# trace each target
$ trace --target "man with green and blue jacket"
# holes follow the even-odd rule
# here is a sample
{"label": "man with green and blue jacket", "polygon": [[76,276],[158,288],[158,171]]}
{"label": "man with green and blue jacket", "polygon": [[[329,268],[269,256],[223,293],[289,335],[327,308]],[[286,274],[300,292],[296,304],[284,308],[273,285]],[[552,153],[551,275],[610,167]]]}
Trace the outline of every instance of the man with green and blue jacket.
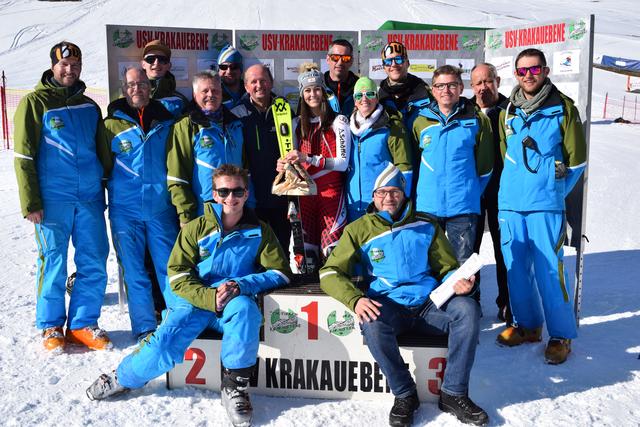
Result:
{"label": "man with green and blue jacket", "polygon": [[204,215],[188,223],[181,230],[171,254],[168,264],[171,287],[179,299],[167,314],[159,328],[142,342],[137,349],[120,363],[116,371],[102,375],[86,390],[90,399],[102,399],[144,386],[147,382],[172,369],[175,364],[183,361],[185,351],[205,328],[211,328],[223,334],[220,358],[223,368],[221,399],[233,425],[250,425],[252,413],[247,387],[257,356],[262,315],[256,301],[256,295],[289,283],[291,276],[283,251],[270,227],[258,219],[252,210],[245,207],[248,196],[248,172],[234,165],[225,164],[217,168],[213,178],[213,197],[216,204],[206,203]]}
{"label": "man with green and blue jacket", "polygon": [[175,124],[170,137],[167,158],[167,184],[173,203],[176,208],[181,227],[204,213],[204,202],[211,199],[212,191],[212,177],[217,167],[228,162],[242,167],[244,156],[242,123],[222,105],[221,77],[213,71],[202,71],[193,76],[193,99],[190,112]]}
{"label": "man with green and blue jacket", "polygon": [[461,96],[463,85],[460,69],[449,65],[444,65],[435,70],[432,83],[432,88],[435,101],[420,109],[411,131],[419,149],[420,157],[420,165],[416,188],[416,210],[426,212],[436,217],[440,225],[445,231],[459,262],[463,263],[473,252],[478,216],[480,212],[480,198],[489,180],[493,165],[493,141],[491,125],[488,117],[477,108],[474,103]]}
{"label": "man with green and blue jacket", "polygon": [[[479,304],[468,295],[472,290],[475,277],[459,280],[454,284],[455,295],[438,309],[429,298],[429,294],[459,267],[449,242],[435,220],[431,216],[414,210],[413,204],[405,195],[404,175],[390,162],[376,180],[369,213],[347,226],[338,244],[320,271],[320,283],[324,292],[340,301],[357,315],[368,347],[385,376],[395,399],[389,418],[390,426],[407,426],[411,424],[414,411],[420,406],[415,383],[400,354],[396,336],[404,332],[419,334],[448,333],[448,359],[441,390],[439,409],[455,414],[461,421],[481,425],[488,423],[488,415],[468,398],[468,383],[478,341],[480,310]],[[373,279],[367,292],[363,292],[352,283],[351,279],[356,265],[365,265]]]}
{"label": "man with green and blue jacket", "polygon": [[545,351],[545,362],[552,364],[563,364],[571,350],[571,340],[577,337],[577,328],[573,310],[571,292],[563,262],[563,245],[566,233],[565,198],[573,188],[586,167],[587,149],[582,123],[574,103],[554,86],[548,78],[549,71],[544,53],[536,49],[525,49],[516,56],[514,75],[519,83],[502,106],[499,131],[504,164],[498,197],[501,242],[507,273],[510,301],[515,325],[506,328],[497,338],[499,344],[510,346],[540,341],[542,328],[545,321],[550,338]]}
{"label": "man with green and blue jacket", "polygon": [[[109,153],[101,143],[104,131],[100,109],[94,101],[84,95],[86,86],[80,79],[82,55],[78,46],[69,42],[62,42],[53,46],[50,52],[51,68],[44,72],[34,92],[29,93],[21,100],[15,113],[14,162],[23,217],[34,224],[38,249],[36,280],[36,327],[42,331],[44,349],[60,351],[66,345],[62,327],[67,326],[66,341],[79,343],[94,349],[103,349],[111,346],[108,336],[97,325],[107,284],[106,261],[109,249],[104,216],[105,205],[103,180],[105,164],[109,162]],[[75,286],[70,296],[68,312],[65,307],[65,285],[67,278],[67,252],[70,238],[75,248],[74,260],[77,271]]]}
{"label": "man with green and blue jacket", "polygon": [[158,280],[166,305],[170,307],[174,297],[168,285],[166,265],[178,231],[178,219],[167,188],[167,173],[166,158],[167,142],[173,121],[173,117],[160,102],[150,98],[150,83],[144,71],[136,67],[129,67],[125,72],[122,84],[124,97],[112,102],[108,108],[108,116],[105,120],[106,136],[105,142],[112,153],[113,162],[109,169],[110,174],[107,186],[109,195],[109,213],[113,242],[124,276],[133,336],[139,339],[156,329],[157,324],[154,307],[150,277],[145,267],[145,251],[147,247],[152,258]]}

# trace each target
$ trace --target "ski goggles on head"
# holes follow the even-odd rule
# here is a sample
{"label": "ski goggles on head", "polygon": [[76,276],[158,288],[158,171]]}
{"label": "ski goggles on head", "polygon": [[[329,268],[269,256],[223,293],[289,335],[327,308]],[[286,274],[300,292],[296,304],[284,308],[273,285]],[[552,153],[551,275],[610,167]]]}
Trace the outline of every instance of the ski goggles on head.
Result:
{"label": "ski goggles on head", "polygon": [[351,62],[353,58],[352,55],[328,54],[329,58],[329,59],[334,62],[338,62],[341,60],[346,63],[347,62]]}
{"label": "ski goggles on head", "polygon": [[394,62],[398,65],[402,65],[405,61],[407,59],[403,56],[397,56],[395,57],[382,59],[383,66],[388,66],[386,67],[392,66]]}
{"label": "ski goggles on head", "polygon": [[353,98],[354,96],[355,101],[360,101],[364,98],[369,99],[367,100],[372,100],[377,98],[377,93],[374,91],[366,91],[364,92],[354,93]]}
{"label": "ski goggles on head", "polygon": [[156,60],[161,64],[164,65],[168,64],[171,60],[166,56],[160,55],[156,55],[150,54],[152,55],[147,55],[144,57],[144,61],[149,64],[154,64]]}
{"label": "ski goggles on head", "polygon": [[527,72],[529,72],[533,75],[540,75],[544,67],[541,65],[534,65],[536,66],[526,67],[517,67],[516,70],[516,74],[521,77],[522,77],[526,76]]}
{"label": "ski goggles on head", "polygon": [[240,198],[244,196],[246,191],[246,188],[238,187],[230,189],[231,188],[223,188],[225,187],[213,190],[218,194],[218,196],[224,199],[225,198],[232,194],[237,198]]}
{"label": "ski goggles on head", "polygon": [[229,69],[233,71],[241,68],[240,64],[235,63],[232,63],[228,64],[219,64],[218,66],[219,70],[225,71]]}

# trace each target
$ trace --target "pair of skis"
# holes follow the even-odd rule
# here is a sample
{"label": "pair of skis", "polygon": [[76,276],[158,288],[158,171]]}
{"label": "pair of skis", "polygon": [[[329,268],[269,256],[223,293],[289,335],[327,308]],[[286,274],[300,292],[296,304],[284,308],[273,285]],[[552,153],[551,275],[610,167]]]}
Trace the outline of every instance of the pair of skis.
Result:
{"label": "pair of skis", "polygon": [[[289,196],[287,216],[290,223],[292,239],[292,256],[299,273],[302,275],[311,274],[315,268],[312,258],[307,256],[304,244],[303,231],[300,213],[299,196]],[[284,97],[276,97],[272,106],[272,111],[274,119],[279,147],[280,155],[283,158],[294,149],[293,143],[292,126],[292,117],[290,105]]]}

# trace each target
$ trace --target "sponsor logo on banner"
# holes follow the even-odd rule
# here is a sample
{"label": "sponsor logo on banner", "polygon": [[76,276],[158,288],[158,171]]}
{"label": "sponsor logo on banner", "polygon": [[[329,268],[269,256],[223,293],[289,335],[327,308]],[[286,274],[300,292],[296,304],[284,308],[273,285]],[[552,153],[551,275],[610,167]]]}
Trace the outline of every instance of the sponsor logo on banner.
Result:
{"label": "sponsor logo on banner", "polygon": [[486,46],[487,50],[494,50],[500,48],[502,45],[502,34],[500,33],[493,33],[488,35],[486,42]]}
{"label": "sponsor logo on banner", "polygon": [[58,130],[64,128],[65,126],[64,122],[63,121],[60,117],[54,116],[49,120],[49,124],[50,128],[54,130]]}
{"label": "sponsor logo on banner", "polygon": [[279,309],[276,309],[271,312],[270,316],[270,320],[271,326],[269,330],[284,334],[290,333],[298,327],[300,326],[298,320],[297,314],[290,309],[288,311],[284,311]]}
{"label": "sponsor logo on banner", "polygon": [[475,63],[475,59],[447,59],[445,64],[455,67],[459,68],[462,72],[461,78],[464,80],[470,80],[470,76],[471,70]]}
{"label": "sponsor logo on banner", "polygon": [[364,41],[364,45],[365,49],[366,49],[373,52],[379,52],[382,48],[384,44],[384,39],[380,36],[370,35],[372,36],[366,36]]}
{"label": "sponsor logo on banner", "polygon": [[134,41],[133,33],[126,29],[122,30],[115,30],[112,36],[113,45],[120,48],[126,48],[130,46]]}
{"label": "sponsor logo on banner", "polygon": [[584,20],[581,20],[569,23],[568,28],[568,38],[575,40],[579,40],[583,38],[586,33],[586,24]]}
{"label": "sponsor logo on banner", "polygon": [[480,46],[481,42],[480,37],[475,37],[466,35],[462,37],[462,49],[472,51],[474,51]]}
{"label": "sponsor logo on banner", "polygon": [[220,49],[225,46],[225,45],[230,43],[228,36],[226,33],[216,33],[218,32],[211,34],[211,45],[212,49]]}
{"label": "sponsor logo on banner", "polygon": [[121,140],[119,143],[119,148],[121,152],[126,153],[130,152],[132,149],[132,144],[130,141],[126,140]]}
{"label": "sponsor logo on banner", "polygon": [[334,335],[339,336],[346,336],[350,334],[355,328],[355,324],[353,315],[345,310],[343,316],[343,320],[337,320],[337,314],[336,309],[329,314],[327,318],[327,323],[329,331]]}
{"label": "sponsor logo on banner", "polygon": [[240,39],[240,47],[245,50],[250,51],[251,51],[257,48],[259,44],[259,39],[258,35],[254,34],[242,34],[239,39]]}
{"label": "sponsor logo on banner", "polygon": [[372,248],[369,253],[369,254],[371,261],[378,263],[385,259],[385,255],[383,250],[379,248]]}
{"label": "sponsor logo on banner", "polygon": [[553,74],[577,74],[579,71],[580,54],[580,50],[567,50],[565,51],[554,52],[553,57]]}

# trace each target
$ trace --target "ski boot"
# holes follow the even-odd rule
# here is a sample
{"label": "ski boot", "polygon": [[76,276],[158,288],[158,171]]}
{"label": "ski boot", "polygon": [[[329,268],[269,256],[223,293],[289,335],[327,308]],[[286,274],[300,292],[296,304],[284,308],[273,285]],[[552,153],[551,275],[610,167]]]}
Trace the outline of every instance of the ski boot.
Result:
{"label": "ski boot", "polygon": [[247,391],[249,379],[253,371],[253,367],[238,369],[231,370],[224,367],[221,388],[221,404],[225,409],[231,422],[234,427],[247,427],[251,425],[252,417],[252,408],[248,392]]}
{"label": "ski boot", "polygon": [[115,371],[113,371],[109,374],[103,374],[85,391],[90,400],[101,400],[127,392],[131,389],[122,386],[118,381],[117,376]]}

